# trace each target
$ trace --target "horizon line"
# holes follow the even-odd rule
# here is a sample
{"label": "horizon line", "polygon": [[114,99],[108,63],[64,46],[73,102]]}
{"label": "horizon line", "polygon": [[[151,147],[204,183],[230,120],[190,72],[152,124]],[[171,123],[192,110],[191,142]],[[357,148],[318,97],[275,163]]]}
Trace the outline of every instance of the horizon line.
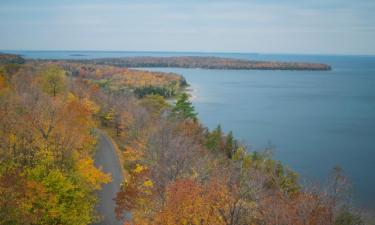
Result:
{"label": "horizon line", "polygon": [[111,50],[79,50],[47,49],[42,50],[30,49],[22,49],[24,50],[19,49],[15,50],[9,49],[0,49],[0,53],[3,52],[101,52],[124,53],[124,52],[133,53],[184,53],[219,54],[242,54],[265,55],[304,55],[309,56],[307,55],[324,56],[367,56],[371,57],[375,56],[375,53],[371,54],[351,53],[295,53],[291,52],[287,53],[279,52],[262,52],[228,51],[188,51],[166,50]]}

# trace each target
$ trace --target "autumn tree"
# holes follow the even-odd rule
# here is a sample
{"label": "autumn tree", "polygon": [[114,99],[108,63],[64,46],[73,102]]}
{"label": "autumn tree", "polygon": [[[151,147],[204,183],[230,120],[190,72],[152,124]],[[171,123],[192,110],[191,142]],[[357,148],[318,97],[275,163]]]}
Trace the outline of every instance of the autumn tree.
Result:
{"label": "autumn tree", "polygon": [[42,88],[46,93],[50,94],[55,97],[58,94],[62,92],[66,89],[66,80],[65,71],[56,66],[52,65],[51,65],[46,68],[46,69],[42,70],[41,75]]}
{"label": "autumn tree", "polygon": [[5,77],[1,72],[0,70],[0,90],[4,89],[7,85],[7,82]]}
{"label": "autumn tree", "polygon": [[141,105],[145,107],[150,113],[154,118],[161,115],[161,113],[165,110],[169,108],[169,105],[162,96],[158,95],[148,95],[141,99]]}
{"label": "autumn tree", "polygon": [[[92,158],[92,153],[97,139],[92,132],[95,125],[94,116],[98,110],[93,102],[86,97],[79,98],[67,89],[65,95],[59,95],[62,91],[58,86],[46,89],[40,85],[41,80],[47,77],[37,77],[34,70],[30,70],[30,65],[24,65],[7,85],[11,85],[9,93],[5,96],[0,96],[0,224],[49,224],[68,224],[79,225],[90,224],[97,221],[95,209],[96,200],[95,193],[103,183],[109,182],[110,177],[94,166]],[[52,69],[43,67],[36,70],[43,74],[45,68],[50,73]],[[63,83],[71,81],[63,79]]]}
{"label": "autumn tree", "polygon": [[[204,225],[215,224],[215,225],[226,224],[225,223],[218,210],[214,210],[218,207],[223,207],[224,198],[219,201],[214,200],[220,200],[220,198],[211,198],[210,191],[215,191],[217,194],[216,190],[212,190],[192,180],[187,179],[185,180],[179,180],[174,183],[172,183],[167,187],[166,196],[166,202],[160,213],[157,213],[155,217],[155,224],[163,224],[167,225],[178,224]],[[219,193],[222,194],[226,193]]]}

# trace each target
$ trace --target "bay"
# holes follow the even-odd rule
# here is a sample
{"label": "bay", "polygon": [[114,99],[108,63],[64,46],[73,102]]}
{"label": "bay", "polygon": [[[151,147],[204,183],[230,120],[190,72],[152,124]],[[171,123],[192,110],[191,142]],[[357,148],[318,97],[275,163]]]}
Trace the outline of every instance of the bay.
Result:
{"label": "bay", "polygon": [[274,158],[281,161],[308,179],[315,179],[324,182],[333,167],[339,164],[348,173],[354,185],[354,197],[362,205],[375,206],[375,56],[297,55],[229,53],[155,52],[116,52],[94,51],[1,51],[20,54],[27,58],[60,59],[104,58],[134,56],[212,56],[258,60],[313,62],[326,63],[332,65],[333,71],[280,71],[246,70],[213,70],[170,68],[145,68],[151,70],[179,73],[186,78],[192,89],[192,101],[199,115],[200,120],[210,128],[215,128],[220,123],[225,131],[233,130],[235,136],[248,145],[251,150],[261,150],[269,146],[273,146]]}

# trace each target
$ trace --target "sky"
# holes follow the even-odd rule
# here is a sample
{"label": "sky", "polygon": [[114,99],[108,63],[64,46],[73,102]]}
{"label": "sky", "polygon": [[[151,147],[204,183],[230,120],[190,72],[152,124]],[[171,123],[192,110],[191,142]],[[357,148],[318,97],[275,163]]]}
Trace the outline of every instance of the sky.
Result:
{"label": "sky", "polygon": [[99,50],[122,51],[165,51],[222,52],[281,53],[314,54],[350,54],[371,55],[375,54],[375,0],[148,0],[0,0],[0,50]]}

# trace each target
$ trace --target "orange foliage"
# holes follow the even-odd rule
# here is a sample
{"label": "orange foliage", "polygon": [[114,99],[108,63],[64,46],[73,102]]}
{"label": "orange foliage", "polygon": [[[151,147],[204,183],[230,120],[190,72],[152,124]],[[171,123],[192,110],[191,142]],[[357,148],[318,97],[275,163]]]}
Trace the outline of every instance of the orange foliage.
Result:
{"label": "orange foliage", "polygon": [[192,179],[180,179],[168,185],[166,189],[164,203],[155,204],[155,199],[149,202],[147,209],[134,208],[128,208],[133,210],[133,218],[132,223],[139,225],[174,225],[178,224],[201,225],[219,225],[234,224],[235,217],[236,211],[231,208],[234,202],[233,201],[234,198],[227,187],[225,183],[217,180],[213,180],[207,184],[202,184]]}
{"label": "orange foliage", "polygon": [[179,180],[168,186],[166,194],[166,200],[164,208],[155,216],[155,224],[173,225],[178,224],[205,225],[211,224],[216,225],[225,224],[221,215],[216,209],[216,207],[223,207],[223,201],[216,201],[221,198],[213,198],[212,192],[219,193],[210,187],[206,187],[192,180],[187,179],[185,180]]}
{"label": "orange foliage", "polygon": [[182,77],[176,74],[172,73],[168,73],[145,71],[125,68],[105,65],[95,65],[93,64],[85,65],[77,63],[57,63],[64,67],[67,71],[77,71],[77,73],[81,78],[97,80],[106,79],[111,79],[116,86],[121,87],[143,87],[147,86],[158,87],[165,86],[169,85],[173,83],[178,84],[182,81]]}
{"label": "orange foliage", "polygon": [[2,75],[0,73],[0,90],[1,90],[7,86],[6,78]]}

